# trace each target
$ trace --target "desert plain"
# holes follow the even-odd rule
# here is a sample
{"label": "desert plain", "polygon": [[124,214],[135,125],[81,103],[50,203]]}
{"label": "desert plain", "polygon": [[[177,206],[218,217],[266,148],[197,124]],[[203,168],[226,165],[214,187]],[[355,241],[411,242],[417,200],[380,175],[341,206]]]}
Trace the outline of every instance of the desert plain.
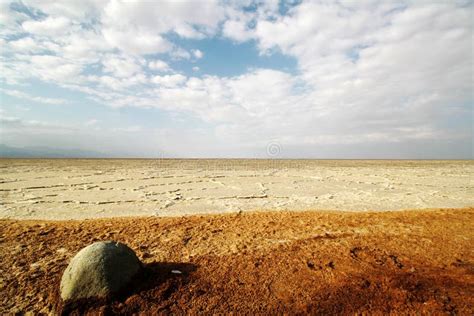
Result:
{"label": "desert plain", "polygon": [[245,211],[284,210],[310,210],[376,211],[449,207],[454,208],[474,206],[474,163],[470,161],[313,160],[201,159],[116,160],[102,159],[78,160],[74,159],[16,160],[0,159],[0,195],[2,203],[0,207],[0,217],[16,219],[73,219],[104,218],[128,216],[176,216],[200,214],[218,214]]}
{"label": "desert plain", "polygon": [[[11,313],[134,314],[209,314],[233,312],[240,314],[427,314],[451,314],[472,315],[474,311],[474,254],[472,248],[474,233],[474,163],[469,161],[310,160],[164,159],[155,160],[70,159],[1,159],[0,167],[0,313]],[[143,272],[123,293],[112,299],[66,305],[58,298],[58,282],[69,260],[84,246],[98,240],[116,240],[129,244],[146,266]]]}

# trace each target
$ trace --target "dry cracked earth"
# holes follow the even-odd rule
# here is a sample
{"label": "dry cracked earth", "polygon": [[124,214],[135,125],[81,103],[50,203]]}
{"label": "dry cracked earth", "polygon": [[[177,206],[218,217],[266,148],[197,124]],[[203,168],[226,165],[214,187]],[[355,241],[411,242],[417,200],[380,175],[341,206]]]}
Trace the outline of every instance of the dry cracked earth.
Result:
{"label": "dry cracked earth", "polygon": [[261,210],[305,210],[309,209],[358,211],[369,210],[390,210],[453,207],[468,207],[474,205],[474,163],[470,161],[371,161],[259,160],[175,160],[171,159],[149,160],[94,160],[48,159],[42,160],[0,159],[0,218],[31,219],[77,219],[124,216],[175,216]]}

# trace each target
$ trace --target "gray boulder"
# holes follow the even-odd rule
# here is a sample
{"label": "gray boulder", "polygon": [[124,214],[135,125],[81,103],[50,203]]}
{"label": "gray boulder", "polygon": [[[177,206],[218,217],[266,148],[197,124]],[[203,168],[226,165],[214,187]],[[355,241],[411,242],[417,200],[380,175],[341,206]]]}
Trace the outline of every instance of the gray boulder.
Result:
{"label": "gray boulder", "polygon": [[61,297],[64,301],[92,297],[104,298],[113,294],[124,288],[140,270],[142,265],[140,261],[132,250],[124,244],[118,242],[109,241],[105,242],[97,242],[86,247],[79,251],[73,258],[63,274],[60,285],[60,291]]}

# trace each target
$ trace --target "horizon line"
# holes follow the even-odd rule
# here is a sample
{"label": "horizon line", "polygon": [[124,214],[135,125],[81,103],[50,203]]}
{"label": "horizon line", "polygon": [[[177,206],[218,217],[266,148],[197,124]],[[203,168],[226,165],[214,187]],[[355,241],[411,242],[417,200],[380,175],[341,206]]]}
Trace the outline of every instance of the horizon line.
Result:
{"label": "horizon line", "polygon": [[6,157],[0,156],[0,159],[5,160],[12,160],[16,159],[29,160],[58,160],[62,159],[67,160],[281,160],[279,161],[288,160],[375,160],[386,161],[384,160],[395,161],[457,161],[469,161],[474,160],[474,158],[306,158],[302,157],[298,158],[292,158],[284,157],[286,158],[268,157],[267,158],[261,157],[186,157],[42,157],[44,156],[30,157],[21,156],[17,157]]}

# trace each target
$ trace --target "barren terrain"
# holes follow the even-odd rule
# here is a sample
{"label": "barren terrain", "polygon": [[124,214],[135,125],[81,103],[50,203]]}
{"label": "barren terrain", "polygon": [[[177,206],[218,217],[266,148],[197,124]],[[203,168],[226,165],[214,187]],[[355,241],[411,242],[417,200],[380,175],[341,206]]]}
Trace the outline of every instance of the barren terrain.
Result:
{"label": "barren terrain", "polygon": [[[474,311],[474,256],[472,247],[474,235],[474,208],[389,212],[285,212],[251,213],[173,218],[148,217],[75,221],[28,221],[0,220],[0,313],[28,312],[51,312],[63,308],[63,312],[130,314],[136,312],[148,314],[220,314],[232,312],[240,314],[352,314],[356,313],[381,314],[397,314],[418,313],[422,315],[472,315]],[[63,306],[58,299],[58,282],[69,260],[81,248],[97,240],[117,240],[128,244],[145,264],[145,270],[124,293],[110,301],[90,301],[86,304]],[[180,270],[182,274],[172,274],[171,270]]]}
{"label": "barren terrain", "polygon": [[206,160],[200,159],[192,160],[161,159],[157,160],[65,159],[30,160],[26,159],[0,159],[0,218],[25,219],[77,219],[125,216],[176,216],[198,214],[210,214],[260,210],[305,210],[309,209],[357,211],[370,210],[391,210],[450,207],[469,207],[474,205],[474,161],[433,161],[297,160],[241,160],[224,159]]}
{"label": "barren terrain", "polygon": [[[408,313],[466,315],[474,314],[474,187],[473,183],[474,165],[472,161],[370,161],[258,160],[148,160],[0,159],[0,314],[17,313],[130,314],[220,314],[232,312],[240,314],[404,314]],[[145,268],[129,287],[114,298],[65,304],[58,297],[59,280],[70,259],[83,247],[100,240],[113,240],[125,243],[135,250]]]}

